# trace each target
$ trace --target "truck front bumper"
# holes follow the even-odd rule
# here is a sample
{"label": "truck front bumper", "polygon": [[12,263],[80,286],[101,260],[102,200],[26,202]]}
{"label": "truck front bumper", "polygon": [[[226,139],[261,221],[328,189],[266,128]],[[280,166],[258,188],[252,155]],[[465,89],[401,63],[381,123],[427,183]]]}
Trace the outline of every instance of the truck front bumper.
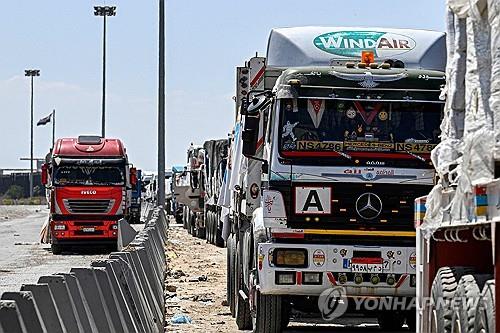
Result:
{"label": "truck front bumper", "polygon": [[[348,296],[415,296],[416,277],[415,273],[416,261],[415,247],[360,246],[327,244],[294,244],[272,243],[258,243],[258,249],[257,268],[259,280],[259,290],[263,294],[318,296],[325,290],[336,286],[344,287]],[[287,250],[303,252],[305,256],[305,261],[303,265],[298,264],[292,267],[274,262],[279,254],[285,254]]]}
{"label": "truck front bumper", "polygon": [[50,226],[52,238],[55,242],[80,242],[82,243],[91,241],[96,242],[107,241],[116,242],[118,235],[118,221],[114,220],[65,220],[61,221],[51,221]]}

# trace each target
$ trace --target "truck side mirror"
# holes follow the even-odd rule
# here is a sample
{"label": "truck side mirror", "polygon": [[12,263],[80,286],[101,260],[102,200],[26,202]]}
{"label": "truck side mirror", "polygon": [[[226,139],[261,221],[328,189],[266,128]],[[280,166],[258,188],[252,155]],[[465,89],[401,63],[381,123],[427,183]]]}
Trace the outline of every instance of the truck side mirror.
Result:
{"label": "truck side mirror", "polygon": [[264,95],[257,97],[253,98],[252,102],[248,106],[245,116],[244,129],[242,133],[242,139],[243,143],[242,152],[244,156],[249,157],[253,157],[256,153],[258,140],[260,119],[261,115],[261,110],[268,106],[271,101],[271,99]]}
{"label": "truck side mirror", "polygon": [[42,185],[47,185],[48,183],[48,164],[44,163],[41,168],[41,181]]}
{"label": "truck side mirror", "polygon": [[130,181],[131,185],[135,186],[137,183],[137,169],[135,167],[131,167],[133,168],[130,168]]}

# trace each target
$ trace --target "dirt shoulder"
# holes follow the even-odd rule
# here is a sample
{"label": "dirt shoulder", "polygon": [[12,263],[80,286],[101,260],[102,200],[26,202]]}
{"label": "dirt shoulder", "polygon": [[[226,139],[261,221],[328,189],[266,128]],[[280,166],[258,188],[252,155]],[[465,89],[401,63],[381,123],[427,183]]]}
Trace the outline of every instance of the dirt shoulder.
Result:
{"label": "dirt shoulder", "polygon": [[[191,236],[179,225],[170,225],[167,251],[169,267],[166,282],[166,319],[168,332],[238,332],[234,319],[230,315],[229,308],[224,305],[226,301],[226,249],[222,249],[206,243],[205,239],[199,239]],[[189,316],[192,320],[191,324],[172,324],[172,317],[179,314]]]}
{"label": "dirt shoulder", "polygon": [[46,209],[46,206],[38,205],[0,205],[0,222],[5,221],[22,218],[32,215]]}

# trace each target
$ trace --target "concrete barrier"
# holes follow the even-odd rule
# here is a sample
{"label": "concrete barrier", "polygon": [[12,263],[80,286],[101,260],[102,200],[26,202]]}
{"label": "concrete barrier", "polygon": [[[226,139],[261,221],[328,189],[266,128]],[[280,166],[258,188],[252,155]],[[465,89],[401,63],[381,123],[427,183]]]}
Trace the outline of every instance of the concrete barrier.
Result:
{"label": "concrete barrier", "polygon": [[94,333],[105,332],[164,332],[164,281],[166,270],[165,244],[167,237],[168,220],[164,211],[157,208],[147,212],[147,220],[143,229],[135,235],[124,223],[122,227],[123,234],[120,238],[119,252],[112,252],[108,259],[94,261],[90,267],[72,267],[69,272],[40,277],[37,284],[27,284],[22,286],[21,291],[3,292],[0,301],[0,333],[6,332],[21,333],[30,332],[51,333],[90,332]]}
{"label": "concrete barrier", "polygon": [[1,299],[4,300],[8,300],[15,301],[19,312],[23,320],[25,327],[28,332],[32,332],[37,333],[48,332],[44,325],[40,320],[40,314],[33,297],[32,293],[28,291],[21,291],[19,292],[3,292]]}
{"label": "concrete barrier", "polygon": [[27,332],[25,325],[17,306],[15,301],[9,300],[0,300],[0,332],[11,333],[23,333]]}

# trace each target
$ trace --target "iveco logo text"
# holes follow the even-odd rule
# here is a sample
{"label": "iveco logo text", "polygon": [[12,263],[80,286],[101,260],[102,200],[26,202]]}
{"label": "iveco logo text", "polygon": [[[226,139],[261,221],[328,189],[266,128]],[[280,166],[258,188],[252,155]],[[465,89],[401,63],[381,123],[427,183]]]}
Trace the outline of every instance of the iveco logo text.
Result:
{"label": "iveco logo text", "polygon": [[379,216],[382,211],[382,202],[379,196],[373,193],[365,193],[360,195],[356,202],[355,207],[357,212],[359,216],[365,219],[370,220],[375,218]]}
{"label": "iveco logo text", "polygon": [[370,50],[374,51],[376,57],[388,57],[408,52],[416,47],[415,41],[410,37],[398,34],[376,31],[339,31],[326,33],[316,37],[313,42],[316,47],[326,52],[340,56],[351,57],[359,57],[362,50]]}
{"label": "iveco logo text", "polygon": [[97,194],[97,191],[95,190],[82,190],[81,193],[81,195],[93,195]]}

